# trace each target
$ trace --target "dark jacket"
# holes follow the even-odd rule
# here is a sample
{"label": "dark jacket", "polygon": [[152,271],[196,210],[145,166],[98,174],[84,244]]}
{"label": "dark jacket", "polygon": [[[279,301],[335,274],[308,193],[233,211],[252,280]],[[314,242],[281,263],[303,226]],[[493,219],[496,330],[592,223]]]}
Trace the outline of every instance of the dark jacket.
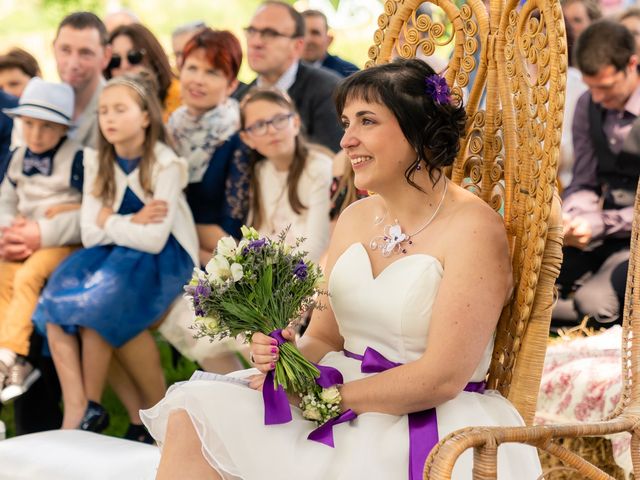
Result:
{"label": "dark jacket", "polygon": [[343,77],[347,77],[353,73],[359,71],[358,67],[354,64],[347,61],[343,59],[338,56],[328,54],[323,61],[322,66],[336,72]]}
{"label": "dark jacket", "polygon": [[580,97],[576,106],[572,128],[575,158],[572,180],[563,193],[563,212],[573,218],[578,216],[587,220],[591,226],[593,242],[610,237],[621,238],[629,238],[632,225],[634,211],[633,204],[638,177],[637,168],[631,169],[626,168],[640,160],[640,129],[632,127],[624,142],[621,155],[612,155],[607,145],[607,140],[602,129],[602,118],[603,110],[593,104],[589,90]]}
{"label": "dark jacket", "polygon": [[7,108],[15,108],[18,104],[18,99],[0,90],[0,183],[3,179],[6,172],[9,148],[11,143],[11,137],[13,125],[12,119],[2,112],[2,109]]}
{"label": "dark jacket", "polygon": [[[342,136],[342,132],[333,101],[333,93],[341,78],[336,73],[321,67],[315,68],[300,61],[294,84],[289,88],[288,93],[294,102],[300,116],[307,138],[311,141],[323,145],[336,152],[340,149],[339,144]],[[256,86],[256,79],[244,88],[239,87],[233,95],[237,100],[241,100],[251,87]]]}

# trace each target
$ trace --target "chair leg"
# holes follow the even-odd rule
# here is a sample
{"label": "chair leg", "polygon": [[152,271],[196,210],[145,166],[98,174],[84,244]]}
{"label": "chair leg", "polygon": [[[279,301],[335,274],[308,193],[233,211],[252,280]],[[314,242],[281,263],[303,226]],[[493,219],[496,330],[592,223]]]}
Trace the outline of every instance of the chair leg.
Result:
{"label": "chair leg", "polygon": [[498,448],[495,442],[485,444],[484,446],[474,448],[473,475],[473,480],[497,480],[497,452]]}
{"label": "chair leg", "polygon": [[632,432],[632,436],[630,450],[631,451],[632,463],[634,472],[640,472],[640,427]]}

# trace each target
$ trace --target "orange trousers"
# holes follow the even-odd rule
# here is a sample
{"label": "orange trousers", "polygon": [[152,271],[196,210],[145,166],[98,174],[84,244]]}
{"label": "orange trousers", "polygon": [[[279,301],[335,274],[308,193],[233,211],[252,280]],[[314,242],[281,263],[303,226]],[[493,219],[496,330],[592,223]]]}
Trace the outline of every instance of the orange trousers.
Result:
{"label": "orange trousers", "polygon": [[33,330],[32,317],[41,291],[46,281],[61,262],[74,251],[80,247],[77,246],[65,246],[39,249],[24,261],[14,262],[0,261],[0,346],[11,350],[20,355],[27,355],[29,351],[29,340]]}

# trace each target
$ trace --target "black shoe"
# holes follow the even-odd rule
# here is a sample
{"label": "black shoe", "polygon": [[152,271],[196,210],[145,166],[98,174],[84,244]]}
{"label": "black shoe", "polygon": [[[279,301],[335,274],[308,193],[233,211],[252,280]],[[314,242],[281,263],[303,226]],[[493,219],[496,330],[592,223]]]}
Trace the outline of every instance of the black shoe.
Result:
{"label": "black shoe", "polygon": [[79,425],[78,429],[88,431],[99,433],[106,429],[109,425],[109,415],[102,405],[93,401],[89,400],[88,404],[83,417]]}
{"label": "black shoe", "polygon": [[135,424],[130,423],[128,429],[123,438],[129,440],[135,441],[151,445],[154,443],[154,439],[143,425]]}

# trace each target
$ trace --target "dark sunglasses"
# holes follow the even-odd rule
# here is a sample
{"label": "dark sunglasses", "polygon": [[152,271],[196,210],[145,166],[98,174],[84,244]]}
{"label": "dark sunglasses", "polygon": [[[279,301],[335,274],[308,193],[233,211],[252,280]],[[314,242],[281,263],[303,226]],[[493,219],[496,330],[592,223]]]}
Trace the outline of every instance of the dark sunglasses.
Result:
{"label": "dark sunglasses", "polygon": [[[147,52],[143,49],[139,50],[129,50],[126,56],[128,63],[132,65],[136,65],[140,64],[143,60],[146,53]],[[122,62],[122,57],[118,54],[113,54],[107,68],[110,70],[120,67]]]}

